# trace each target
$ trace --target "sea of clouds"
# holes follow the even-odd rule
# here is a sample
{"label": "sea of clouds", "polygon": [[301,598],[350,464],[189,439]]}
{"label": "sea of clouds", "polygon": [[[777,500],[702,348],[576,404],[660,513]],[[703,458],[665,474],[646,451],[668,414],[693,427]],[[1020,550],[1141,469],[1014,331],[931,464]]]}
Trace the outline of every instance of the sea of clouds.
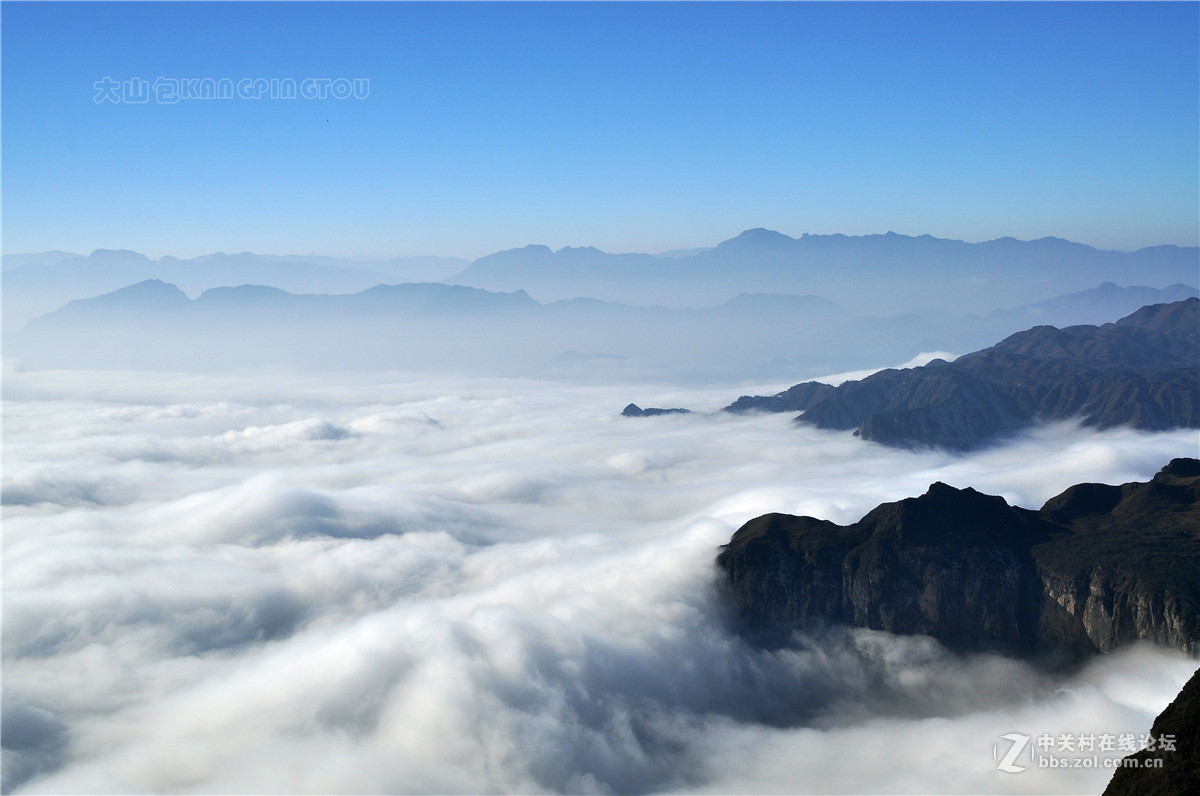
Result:
{"label": "sea of clouds", "polygon": [[[8,371],[3,382],[3,788],[5,792],[401,793],[418,792],[1099,792],[1111,774],[1105,769],[997,771],[1005,733],[1144,733],[1197,665],[1169,650],[1135,645],[1068,675],[1051,675],[998,655],[953,656],[929,640],[862,631],[833,632],[776,649],[758,648],[740,635],[713,560],[742,522],[772,510],[851,522],[881,502],[922,494],[933,480],[975,488],[1033,508],[1074,482],[1146,480],[1172,457],[1197,455],[1197,433],[1090,432],[1060,423],[971,455],[893,450],[837,433],[793,426],[790,415],[734,416],[715,412],[737,392],[638,385],[620,387],[397,374],[301,376],[279,372],[222,376]],[[630,400],[645,406],[690,406],[696,414],[630,419],[618,414]]]}

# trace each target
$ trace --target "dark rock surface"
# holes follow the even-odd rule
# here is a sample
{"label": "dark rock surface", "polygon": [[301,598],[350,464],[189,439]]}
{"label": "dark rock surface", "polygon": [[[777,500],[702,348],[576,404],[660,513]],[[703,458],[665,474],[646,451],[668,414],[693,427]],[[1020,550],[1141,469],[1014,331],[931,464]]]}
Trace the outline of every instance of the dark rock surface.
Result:
{"label": "dark rock surface", "polygon": [[1102,429],[1120,425],[1149,430],[1200,426],[1200,299],[1192,298],[1180,302],[1147,306],[1116,322],[1101,326],[1037,327],[1012,335],[996,345],[949,362],[938,360],[917,368],[887,370],[832,388],[811,381],[772,397],[741,397],[728,410],[804,411],[796,420],[828,429],[853,429],[856,436],[898,447],[932,446],[964,451],[1040,420],[1059,420],[1080,417],[1086,426]]}
{"label": "dark rock surface", "polygon": [[658,408],[652,407],[643,409],[633,403],[629,403],[622,412],[622,415],[628,417],[645,417],[669,414],[689,414],[690,410],[682,408]]}
{"label": "dark rock surface", "polygon": [[1009,506],[1002,498],[935,482],[925,495],[879,506],[854,524],[843,526],[810,517],[770,514],[748,521],[717,556],[739,608],[752,626],[811,630],[826,624],[846,624],[904,634],[928,634],[954,649],[1085,655],[1144,639],[1194,654],[1200,651],[1200,460],[1175,459],[1149,482],[1116,486],[1076,484],[1035,511]]}
{"label": "dark rock surface", "polygon": [[[1164,736],[1174,737],[1175,749],[1148,749],[1129,756],[1125,760],[1139,760],[1137,767],[1118,767],[1103,796],[1187,796],[1200,793],[1200,671],[1196,671],[1175,699],[1155,720],[1150,733],[1156,740]],[[1162,768],[1145,768],[1144,760],[1162,758]]]}
{"label": "dark rock surface", "polygon": [[742,396],[723,410],[739,414],[757,411],[768,412],[779,412],[806,411],[817,403],[830,397],[836,391],[833,386],[817,382],[806,382],[794,386],[785,391],[772,396]]}

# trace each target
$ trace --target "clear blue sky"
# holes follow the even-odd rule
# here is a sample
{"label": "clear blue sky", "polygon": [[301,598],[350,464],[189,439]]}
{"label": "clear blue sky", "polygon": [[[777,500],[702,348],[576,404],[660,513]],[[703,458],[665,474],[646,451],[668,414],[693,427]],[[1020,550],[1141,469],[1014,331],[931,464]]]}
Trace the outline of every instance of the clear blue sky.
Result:
{"label": "clear blue sky", "polygon": [[[611,251],[651,251],[709,245],[759,225],[789,234],[898,232],[975,240],[1055,235],[1103,247],[1127,249],[1158,243],[1197,245],[1200,210],[1200,16],[1197,3],[1079,4],[800,4],[6,3],[0,4],[3,240],[5,252],[131,248],[154,256],[249,250],[267,253],[478,255],[523,244],[592,245]],[[94,102],[96,81],[163,78],[368,79],[366,99],[190,99],[175,104]]]}

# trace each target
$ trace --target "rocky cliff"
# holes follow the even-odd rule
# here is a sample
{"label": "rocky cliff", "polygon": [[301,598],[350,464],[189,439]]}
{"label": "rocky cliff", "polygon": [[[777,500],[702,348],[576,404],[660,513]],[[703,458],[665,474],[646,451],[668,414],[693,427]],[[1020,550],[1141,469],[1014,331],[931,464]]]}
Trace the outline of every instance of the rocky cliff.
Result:
{"label": "rocky cliff", "polygon": [[1175,459],[1149,482],[1115,486],[1088,484],[1075,485],[1036,511],[1010,506],[1001,498],[937,483],[923,496],[881,505],[854,524],[843,526],[810,517],[770,514],[751,520],[738,530],[718,556],[740,610],[753,625],[808,629],[833,622],[905,634],[927,634],[956,649],[995,649],[1026,653],[1050,651],[1081,655],[1145,639],[1197,655],[1200,646],[1200,460]]}
{"label": "rocky cliff", "polygon": [[[1103,796],[1187,796],[1200,792],[1200,670],[1190,678],[1174,701],[1158,716],[1149,732],[1156,740],[1165,736],[1173,739],[1175,748],[1145,750],[1125,758],[1127,764],[1117,768]],[[1146,760],[1162,759],[1161,767],[1146,767]],[[1132,759],[1138,761],[1137,765],[1128,764]]]}
{"label": "rocky cliff", "polygon": [[1192,298],[1180,302],[1147,306],[1119,321],[1101,326],[1037,327],[1012,335],[996,345],[949,362],[938,359],[922,367],[881,371],[861,380],[846,382],[835,388],[810,381],[775,396],[743,396],[726,410],[803,411],[797,421],[831,429],[851,429],[860,437],[899,447],[930,446],[964,450],[1040,420],[1082,419],[1084,425],[1101,428],[1123,425],[1150,430],[1200,426],[1200,299]]}

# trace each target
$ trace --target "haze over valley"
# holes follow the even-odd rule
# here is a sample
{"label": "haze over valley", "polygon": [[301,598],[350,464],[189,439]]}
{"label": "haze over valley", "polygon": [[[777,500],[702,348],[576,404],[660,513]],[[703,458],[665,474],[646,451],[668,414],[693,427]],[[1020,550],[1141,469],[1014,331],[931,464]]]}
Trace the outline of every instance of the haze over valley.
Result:
{"label": "haze over valley", "polygon": [[[408,368],[579,379],[663,379],[693,383],[764,381],[894,365],[924,352],[969,352],[1035,324],[1064,326],[1110,322],[1147,304],[1172,302],[1196,295],[1197,248],[1159,247],[1129,254],[1099,251],[1061,241],[966,243],[889,235],[860,238],[832,237],[810,254],[801,240],[753,229],[701,254],[672,258],[606,255],[593,249],[557,253],[562,260],[546,267],[536,246],[479,259],[464,271],[436,281],[399,281],[345,261],[239,255],[153,261],[131,252],[95,252],[85,259],[52,254],[6,258],[4,305],[10,354],[31,368],[80,367],[220,370],[241,366],[285,365],[327,370]],[[435,257],[388,261],[400,274],[423,275],[458,267]],[[1101,280],[1133,273],[1144,284],[1122,286]],[[914,249],[937,252],[934,258],[915,260]],[[610,267],[609,260],[624,258],[640,264]],[[714,252],[725,259],[694,262]]]}

